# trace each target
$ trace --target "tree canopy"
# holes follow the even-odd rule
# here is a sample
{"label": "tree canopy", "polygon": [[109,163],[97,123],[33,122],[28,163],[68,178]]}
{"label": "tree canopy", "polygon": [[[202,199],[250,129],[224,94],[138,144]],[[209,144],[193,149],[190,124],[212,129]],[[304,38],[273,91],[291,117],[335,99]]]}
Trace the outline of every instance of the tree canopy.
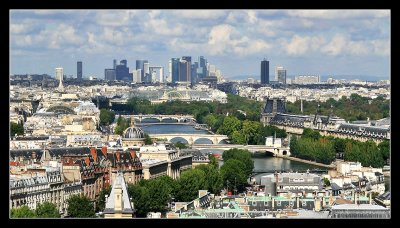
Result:
{"label": "tree canopy", "polygon": [[112,111],[110,111],[106,109],[101,109],[100,112],[100,124],[104,125],[108,125],[112,123],[114,121],[115,117],[115,113]]}
{"label": "tree canopy", "polygon": [[77,218],[90,218],[95,217],[95,213],[94,206],[90,199],[85,196],[76,195],[72,195],[68,200],[68,214],[70,217]]}
{"label": "tree canopy", "polygon": [[39,204],[35,212],[36,212],[36,216],[39,218],[60,218],[60,215],[57,207],[55,204],[48,202],[44,202],[43,204]]}
{"label": "tree canopy", "polygon": [[225,160],[221,168],[221,174],[223,181],[224,187],[227,187],[229,191],[235,190],[235,189],[239,191],[244,190],[246,185],[247,185],[247,180],[248,176],[246,173],[246,166],[242,161],[234,159],[230,159],[226,161]]}
{"label": "tree canopy", "polygon": [[224,163],[228,161],[228,160],[235,159],[240,161],[245,165],[244,170],[246,176],[249,176],[252,172],[254,168],[254,162],[251,158],[251,153],[247,150],[238,149],[234,148],[223,152],[222,159],[223,157]]}
{"label": "tree canopy", "polygon": [[30,209],[28,206],[25,205],[18,208],[12,208],[11,211],[11,218],[35,218],[36,216],[35,211]]}

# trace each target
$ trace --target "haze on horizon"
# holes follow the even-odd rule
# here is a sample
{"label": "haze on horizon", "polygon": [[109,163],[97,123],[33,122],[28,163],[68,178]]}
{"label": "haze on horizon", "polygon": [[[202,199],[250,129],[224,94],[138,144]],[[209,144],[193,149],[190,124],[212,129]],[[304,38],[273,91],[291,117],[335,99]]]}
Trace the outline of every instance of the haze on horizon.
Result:
{"label": "haze on horizon", "polygon": [[168,61],[172,58],[179,58],[187,55],[192,56],[192,62],[197,61],[198,56],[203,56],[212,64],[221,70],[226,79],[250,76],[257,78],[260,74],[260,61],[266,57],[270,62],[270,75],[273,77],[275,66],[286,67],[288,75],[366,75],[375,77],[379,80],[390,78],[390,10],[10,10],[10,74],[23,74],[46,73],[53,76],[55,67],[62,66],[66,75],[76,75],[76,61],[83,61],[83,77],[94,75],[104,79],[104,68],[112,68],[113,59],[121,60],[126,58],[129,68],[135,68],[135,61],[139,59],[148,59],[151,65],[163,66],[165,74],[168,74]]}

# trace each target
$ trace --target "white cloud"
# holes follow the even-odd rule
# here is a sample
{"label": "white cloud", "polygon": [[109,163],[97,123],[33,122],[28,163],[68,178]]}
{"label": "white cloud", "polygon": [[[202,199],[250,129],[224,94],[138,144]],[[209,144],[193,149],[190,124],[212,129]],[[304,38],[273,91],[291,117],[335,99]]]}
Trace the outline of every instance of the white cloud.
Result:
{"label": "white cloud", "polygon": [[391,11],[387,10],[289,10],[287,12],[289,16],[308,18],[330,19],[352,18],[371,17],[378,17],[376,18],[385,17],[389,17]]}
{"label": "white cloud", "polygon": [[73,45],[79,45],[83,43],[84,42],[84,38],[79,36],[71,25],[64,24],[60,24],[55,28],[51,28],[51,25],[50,27],[46,29],[41,31],[36,37],[35,35],[35,41],[36,41],[35,45],[40,44],[47,45],[48,48],[53,49],[58,49],[62,47],[62,46]]}
{"label": "white cloud", "polygon": [[129,34],[127,33],[122,33],[122,32],[115,29],[109,27],[105,27],[103,30],[103,32],[102,36],[104,39],[104,40],[109,42],[110,43],[120,46],[125,44],[125,40],[129,40]]}
{"label": "white cloud", "polygon": [[10,23],[10,31],[12,34],[16,34],[25,33],[27,31],[28,27],[26,25],[22,24],[16,24],[12,23],[11,25]]}
{"label": "white cloud", "polygon": [[331,55],[337,55],[342,53],[342,51],[344,51],[346,47],[347,39],[342,35],[337,34],[337,35],[334,36],[330,42],[321,49],[322,52]]}
{"label": "white cloud", "polygon": [[179,36],[183,34],[183,30],[182,25],[178,24],[180,23],[174,24],[168,24],[168,22],[164,19],[149,19],[148,21],[144,22],[144,25],[146,29],[149,34],[151,33],[155,34],[171,36]]}
{"label": "white cloud", "polygon": [[285,49],[287,54],[290,55],[296,56],[297,55],[306,55],[310,54],[311,51],[315,51],[320,48],[320,47],[325,41],[325,39],[321,36],[306,36],[302,37],[302,36],[295,34],[292,38],[290,42],[287,42],[285,39],[282,43]]}
{"label": "white cloud", "polygon": [[129,23],[130,15],[135,13],[133,12],[135,11],[130,11],[122,10],[124,11],[119,10],[109,11],[103,11],[101,10],[96,12],[96,20],[99,25],[106,26],[117,26],[115,27],[123,26],[127,25]]}
{"label": "white cloud", "polygon": [[214,20],[220,18],[226,15],[226,12],[223,10],[175,10],[177,11],[173,11],[173,13],[174,15],[182,18],[193,19],[202,19],[207,20],[205,19]]}
{"label": "white cloud", "polygon": [[15,36],[14,35],[13,40],[17,46],[23,47],[26,46],[30,46],[32,43],[32,37],[29,35],[23,36],[25,35],[17,35],[19,36]]}
{"label": "white cloud", "polygon": [[214,26],[211,30],[209,35],[209,39],[207,44],[210,54],[215,55],[222,55],[234,52],[233,53],[241,55],[245,55],[257,53],[261,52],[267,49],[271,48],[271,45],[260,39],[252,40],[246,36],[242,36],[235,28],[230,25],[222,24],[223,25]]}
{"label": "white cloud", "polygon": [[389,56],[390,54],[390,41],[388,40],[375,40],[371,41],[371,42],[374,53],[376,53],[378,55],[385,56]]}

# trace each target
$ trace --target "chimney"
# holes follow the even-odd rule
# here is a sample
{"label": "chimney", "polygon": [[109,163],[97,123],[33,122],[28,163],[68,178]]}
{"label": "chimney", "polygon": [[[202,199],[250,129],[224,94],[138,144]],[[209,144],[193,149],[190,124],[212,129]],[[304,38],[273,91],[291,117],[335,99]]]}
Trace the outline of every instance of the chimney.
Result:
{"label": "chimney", "polygon": [[130,153],[132,158],[133,159],[137,158],[136,154],[137,153],[133,150],[132,149]]}
{"label": "chimney", "polygon": [[117,157],[117,161],[120,161],[120,152],[118,150],[116,153]]}
{"label": "chimney", "polygon": [[101,151],[102,151],[103,154],[106,158],[107,154],[107,147],[102,147]]}
{"label": "chimney", "polygon": [[90,153],[93,158],[96,163],[97,161],[97,157],[96,148],[90,148]]}

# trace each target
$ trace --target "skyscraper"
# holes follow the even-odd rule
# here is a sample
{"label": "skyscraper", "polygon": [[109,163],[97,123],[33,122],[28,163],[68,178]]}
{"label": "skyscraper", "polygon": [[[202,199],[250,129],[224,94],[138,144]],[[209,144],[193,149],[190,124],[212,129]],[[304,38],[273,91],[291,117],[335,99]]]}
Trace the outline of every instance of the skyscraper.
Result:
{"label": "skyscraper", "polygon": [[115,70],[116,69],[117,61],[115,58],[113,61],[113,69]]}
{"label": "skyscraper", "polygon": [[63,89],[63,83],[62,85],[63,77],[63,68],[59,67],[55,68],[55,73],[56,77],[59,81],[59,85],[58,89],[61,90]]}
{"label": "skyscraper", "polygon": [[149,83],[153,82],[152,81],[152,78],[150,72],[150,66],[148,62],[146,62],[143,64],[144,76],[143,78],[145,79],[142,81]]}
{"label": "skyscraper", "polygon": [[269,84],[269,60],[268,62],[265,58],[262,62],[261,60],[261,84]]}
{"label": "skyscraper", "polygon": [[171,82],[173,83],[177,83],[175,82],[179,81],[179,58],[172,58],[171,61]]}
{"label": "skyscraper", "polygon": [[180,81],[191,82],[192,80],[192,57],[190,56],[182,56],[182,60],[186,61],[188,65],[187,67],[188,67],[186,71],[187,72],[185,77],[182,77],[186,79],[184,80],[178,80]]}
{"label": "skyscraper", "polygon": [[105,69],[105,75],[104,79],[107,80],[112,81],[116,80],[116,73],[115,69]]}
{"label": "skyscraper", "polygon": [[277,81],[281,83],[286,84],[286,69],[282,68],[284,67],[279,66],[277,67],[276,67],[275,71],[275,75],[276,81]]}
{"label": "skyscraper", "polygon": [[82,80],[82,61],[78,61],[77,64],[77,78],[78,80]]}
{"label": "skyscraper", "polygon": [[190,82],[191,80],[191,76],[190,78],[191,72],[191,66],[190,62],[187,61],[183,59],[182,58],[179,62],[179,80],[177,81],[184,82]]}
{"label": "skyscraper", "polygon": [[132,81],[132,77],[129,74],[129,68],[127,66],[127,60],[121,60],[120,63],[120,65],[117,65],[115,71],[116,76],[116,80],[131,81]]}
{"label": "skyscraper", "polygon": [[207,60],[203,57],[205,56],[200,56],[199,59],[199,66],[197,70],[197,74],[199,75],[199,79],[201,79],[207,76]]}
{"label": "skyscraper", "polygon": [[148,63],[148,60],[136,60],[136,70],[139,70],[140,68],[141,72],[141,81],[144,82],[145,82],[145,78],[144,63]]}

